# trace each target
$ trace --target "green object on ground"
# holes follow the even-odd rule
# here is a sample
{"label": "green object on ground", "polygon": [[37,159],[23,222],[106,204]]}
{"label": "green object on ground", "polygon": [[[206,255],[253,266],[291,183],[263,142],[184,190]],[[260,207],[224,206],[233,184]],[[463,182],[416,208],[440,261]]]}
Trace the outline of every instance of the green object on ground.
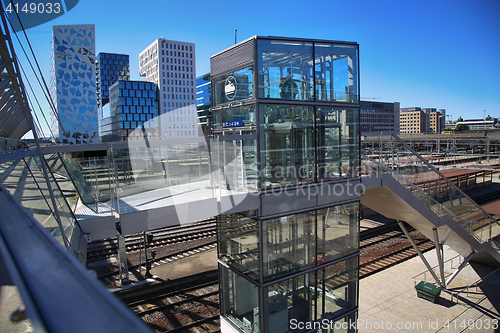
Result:
{"label": "green object on ground", "polygon": [[415,287],[417,291],[417,297],[425,299],[431,302],[436,303],[439,298],[441,291],[444,288],[433,285],[435,284],[428,283],[424,281],[420,281]]}

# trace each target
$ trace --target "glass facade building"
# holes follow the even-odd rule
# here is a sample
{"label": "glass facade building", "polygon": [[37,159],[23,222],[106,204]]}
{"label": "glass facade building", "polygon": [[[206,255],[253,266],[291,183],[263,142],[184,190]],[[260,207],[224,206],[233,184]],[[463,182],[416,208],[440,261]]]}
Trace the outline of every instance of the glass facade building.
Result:
{"label": "glass facade building", "polygon": [[109,87],[115,82],[120,80],[122,81],[126,81],[130,80],[129,55],[121,54],[99,53],[97,59],[96,66],[97,84],[98,104],[101,106],[106,105],[109,101]]}
{"label": "glass facade building", "polygon": [[209,135],[209,132],[211,120],[210,105],[211,107],[211,86],[210,73],[205,74],[196,78],[196,91],[197,109],[197,113],[198,123],[202,128],[203,132],[207,134],[204,135]]}
{"label": "glass facade building", "polygon": [[356,320],[358,303],[359,199],[362,191],[359,177],[360,153],[358,43],[255,36],[211,57],[212,102],[212,151],[216,151],[222,181],[218,185],[225,190],[258,196],[258,208],[218,216],[218,252],[222,330],[248,332],[295,332],[306,331],[293,326],[294,322],[349,321]]}
{"label": "glass facade building", "polygon": [[154,83],[141,81],[117,81],[109,87],[110,96],[109,103],[103,107],[103,117],[100,122],[101,142],[117,141],[122,141],[157,137],[157,122],[158,108],[157,87]]}

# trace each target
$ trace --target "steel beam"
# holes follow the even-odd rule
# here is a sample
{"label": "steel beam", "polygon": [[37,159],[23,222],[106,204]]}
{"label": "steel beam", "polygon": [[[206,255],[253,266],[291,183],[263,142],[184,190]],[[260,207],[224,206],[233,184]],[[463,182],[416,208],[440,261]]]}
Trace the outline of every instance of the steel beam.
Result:
{"label": "steel beam", "polygon": [[440,243],[437,229],[435,226],[433,229],[434,239],[436,250],[439,268],[441,280],[441,283],[444,288],[446,288],[446,282],[444,274],[443,250],[442,246]]}
{"label": "steel beam", "polygon": [[398,223],[401,228],[413,247],[416,251],[419,256],[424,263],[431,274],[438,285],[442,286],[442,285],[439,279],[426,259],[409,233],[406,228],[401,221],[398,221]]}
{"label": "steel beam", "polygon": [[472,252],[471,252],[459,266],[452,274],[448,279],[446,282],[446,285],[449,285],[452,281],[460,272],[468,263],[469,261],[475,253],[474,251]]}

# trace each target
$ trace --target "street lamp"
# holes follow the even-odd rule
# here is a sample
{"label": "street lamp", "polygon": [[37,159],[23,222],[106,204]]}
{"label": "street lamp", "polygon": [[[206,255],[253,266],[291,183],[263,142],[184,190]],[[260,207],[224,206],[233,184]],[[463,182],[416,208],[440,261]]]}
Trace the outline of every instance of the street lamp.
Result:
{"label": "street lamp", "polygon": [[486,130],[485,125],[486,127],[485,111],[484,109],[483,111],[483,130],[485,131]]}
{"label": "street lamp", "polygon": [[438,143],[437,152],[439,155],[440,151],[440,134],[441,132],[440,119],[446,116],[447,115],[439,115],[437,118],[437,122],[436,126],[438,130]]}

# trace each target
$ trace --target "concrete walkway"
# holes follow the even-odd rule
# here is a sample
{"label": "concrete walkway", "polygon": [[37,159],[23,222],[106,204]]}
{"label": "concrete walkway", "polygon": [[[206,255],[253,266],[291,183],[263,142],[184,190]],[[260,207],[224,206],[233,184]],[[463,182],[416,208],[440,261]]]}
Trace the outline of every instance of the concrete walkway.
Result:
{"label": "concrete walkway", "polygon": [[[436,304],[417,297],[412,277],[427,271],[420,258],[417,257],[403,263],[361,280],[359,284],[359,309],[358,326],[359,332],[500,332],[500,270],[489,276],[479,284],[479,288],[471,288],[468,294],[464,291],[453,297],[448,291],[443,290],[439,299]],[[498,268],[473,262],[465,267],[450,285],[449,290],[457,292],[485,277]],[[436,251],[430,251],[424,254],[432,267],[437,265]],[[445,260],[455,257],[457,253],[445,246]],[[417,277],[418,281],[426,279],[429,283],[433,279],[428,272]],[[449,275],[452,271],[449,261],[444,269]],[[453,261],[453,268],[459,265],[458,258]]]}

